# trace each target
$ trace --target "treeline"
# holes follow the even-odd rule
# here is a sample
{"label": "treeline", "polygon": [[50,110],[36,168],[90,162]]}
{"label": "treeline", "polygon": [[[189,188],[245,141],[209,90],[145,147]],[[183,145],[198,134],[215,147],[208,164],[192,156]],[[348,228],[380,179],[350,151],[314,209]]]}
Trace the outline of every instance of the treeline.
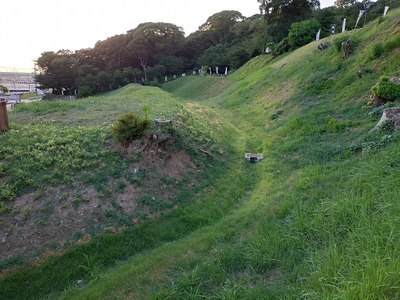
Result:
{"label": "treeline", "polygon": [[42,89],[52,89],[53,94],[78,95],[82,97],[114,89],[133,82],[147,84],[153,84],[164,80],[165,75],[170,77],[184,73],[197,71],[204,66],[206,71],[209,65],[224,70],[227,66],[230,70],[238,68],[250,59],[264,52],[266,46],[276,55],[301,46],[313,40],[318,29],[322,29],[321,38],[331,34],[331,24],[341,27],[342,18],[347,17],[347,29],[353,29],[359,11],[368,5],[368,22],[382,15],[385,4],[392,8],[400,6],[398,0],[380,0],[375,3],[365,0],[358,2],[354,0],[337,0],[335,7],[319,9],[319,0],[257,0],[260,4],[260,13],[246,19],[239,11],[223,11],[210,16],[204,24],[195,32],[186,37],[182,28],[170,23],[144,23],[124,34],[117,35],[96,43],[94,47],[75,51],[61,50],[54,52],[45,52],[37,59],[36,64],[39,72],[36,79]]}

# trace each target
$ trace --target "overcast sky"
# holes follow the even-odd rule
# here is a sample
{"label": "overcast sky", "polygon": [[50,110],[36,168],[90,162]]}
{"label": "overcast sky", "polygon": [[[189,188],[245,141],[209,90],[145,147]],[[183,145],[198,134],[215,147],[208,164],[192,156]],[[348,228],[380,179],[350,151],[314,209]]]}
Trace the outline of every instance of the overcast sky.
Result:
{"label": "overcast sky", "polygon": [[[68,0],[64,1],[50,0],[1,0],[0,11],[0,30],[1,34],[0,67],[15,68],[32,68],[34,60],[38,58],[44,51],[57,51],[61,49],[77,50],[83,48],[93,47],[96,42],[117,34],[122,34],[144,22],[168,22],[183,27],[187,35],[193,32],[213,14],[225,10],[237,10],[247,17],[259,13],[257,0],[139,0],[115,0],[111,1],[101,0]],[[333,5],[334,0],[320,0],[322,7]]]}

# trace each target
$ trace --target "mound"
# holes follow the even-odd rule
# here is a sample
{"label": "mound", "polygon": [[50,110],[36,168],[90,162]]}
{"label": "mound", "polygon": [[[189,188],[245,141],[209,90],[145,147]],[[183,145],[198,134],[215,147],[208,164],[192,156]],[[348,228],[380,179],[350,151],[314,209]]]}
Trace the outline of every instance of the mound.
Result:
{"label": "mound", "polygon": [[[1,199],[0,238],[0,259],[5,267],[29,257],[36,256],[44,251],[59,250],[85,237],[85,240],[109,227],[128,227],[177,207],[186,201],[181,199],[181,193],[190,194],[204,174],[206,169],[212,169],[211,164],[217,160],[201,153],[198,149],[220,149],[213,130],[204,129],[207,122],[190,107],[184,108],[171,97],[156,88],[145,88],[138,85],[131,85],[101,97],[71,102],[43,102],[20,106],[9,115],[13,121],[10,132],[0,136],[1,149],[0,176],[3,181],[2,189],[9,191],[10,199]],[[160,116],[174,116],[174,125],[167,128],[153,127],[146,136],[127,145],[117,144],[111,137],[111,127],[107,120],[111,111],[114,116],[128,107],[133,108],[151,104],[153,114]],[[26,125],[14,123],[25,118],[32,121]]]}

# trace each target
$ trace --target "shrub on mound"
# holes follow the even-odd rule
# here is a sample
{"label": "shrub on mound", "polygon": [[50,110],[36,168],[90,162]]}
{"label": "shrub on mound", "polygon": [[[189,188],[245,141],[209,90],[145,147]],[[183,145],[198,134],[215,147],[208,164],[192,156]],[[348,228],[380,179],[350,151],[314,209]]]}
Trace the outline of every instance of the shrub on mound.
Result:
{"label": "shrub on mound", "polygon": [[383,99],[386,101],[393,101],[400,97],[400,84],[392,81],[390,81],[389,77],[385,76],[382,76],[379,80],[377,84],[373,86],[371,90],[374,95]]}
{"label": "shrub on mound", "polygon": [[150,124],[148,117],[143,117],[133,112],[129,112],[123,114],[119,116],[116,122],[112,128],[114,138],[119,142],[122,143],[128,142],[142,137],[145,133]]}

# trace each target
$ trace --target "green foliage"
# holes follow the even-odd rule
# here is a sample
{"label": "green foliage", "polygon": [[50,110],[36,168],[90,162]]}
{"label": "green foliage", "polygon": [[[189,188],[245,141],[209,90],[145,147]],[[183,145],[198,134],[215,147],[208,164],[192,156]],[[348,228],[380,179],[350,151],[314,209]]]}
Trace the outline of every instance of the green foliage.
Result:
{"label": "green foliage", "polygon": [[347,35],[341,35],[341,36],[335,39],[334,41],[335,49],[338,51],[336,52],[341,52],[342,50],[342,43],[350,39],[351,39],[351,37]]}
{"label": "green foliage", "polygon": [[73,52],[68,50],[60,50],[56,52],[51,51],[45,52],[36,61],[38,66],[43,72],[37,75],[35,79],[39,83],[41,88],[46,89],[53,88],[53,93],[59,95],[63,93],[61,92],[66,92],[66,94],[72,94],[75,87],[75,64],[77,63],[77,59],[73,56]]}
{"label": "green foliage", "polygon": [[0,202],[6,202],[11,201],[14,197],[15,196],[13,191],[11,187],[6,183],[2,182],[0,182]]}
{"label": "green foliage", "polygon": [[313,9],[317,8],[319,6],[319,2],[314,0],[307,0],[296,2],[288,0],[260,0],[260,11],[264,13],[269,21],[268,31],[274,42],[279,41],[287,35],[290,25],[296,22],[303,20],[311,15]]}
{"label": "green foliage", "polygon": [[338,11],[337,8],[330,6],[332,7],[328,7],[321,9],[315,10],[313,11],[313,15],[318,21],[321,25],[320,30],[321,28],[321,38],[323,38],[331,35],[331,24],[340,24],[341,22],[341,17],[342,16],[338,15]]}
{"label": "green foliage", "polygon": [[307,44],[315,40],[316,33],[317,33],[321,26],[315,17],[307,20],[293,23],[290,28],[288,36],[288,43],[291,49],[295,49]]}
{"label": "green foliage", "polygon": [[89,86],[83,85],[85,86],[80,86],[79,89],[78,96],[81,98],[85,98],[90,96],[93,95],[93,89]]}
{"label": "green foliage", "polygon": [[128,112],[119,116],[115,123],[112,127],[113,135],[116,140],[121,143],[125,143],[142,137],[144,135],[150,124],[149,119],[141,116],[136,113],[132,112]]}
{"label": "green foliage", "polygon": [[384,48],[386,52],[392,51],[392,50],[397,48],[400,47],[400,34],[399,34],[394,37],[388,40],[384,43]]}
{"label": "green foliage", "polygon": [[7,203],[14,199],[15,195],[13,190],[9,185],[9,184],[2,182],[0,182],[0,213],[5,213],[12,212],[12,206]]}
{"label": "green foliage", "polygon": [[377,42],[379,43],[375,43],[372,47],[371,53],[371,57],[372,59],[376,59],[380,58],[384,54],[385,50],[384,44],[381,42]]}
{"label": "green foliage", "polygon": [[272,45],[273,53],[274,56],[277,56],[282,54],[288,51],[289,51],[290,46],[288,40],[288,38],[284,38],[278,43],[274,45]]}
{"label": "green foliage", "polygon": [[8,88],[2,85],[0,85],[0,91],[3,93],[7,93],[8,92]]}
{"label": "green foliage", "polygon": [[400,97],[400,84],[389,80],[389,77],[385,76],[381,76],[379,80],[371,89],[371,90],[373,94],[386,100],[387,101],[393,101]]}
{"label": "green foliage", "polygon": [[199,27],[199,30],[208,33],[208,37],[212,40],[214,44],[223,44],[227,42],[232,39],[233,33],[233,29],[236,23],[244,20],[243,16],[240,12],[231,10],[224,10],[209,17],[206,22]]}
{"label": "green foliage", "polygon": [[97,259],[95,255],[91,255],[83,253],[84,261],[84,262],[80,267],[86,274],[90,279],[91,281],[92,282],[96,280],[100,277],[101,266]]}
{"label": "green foliage", "polygon": [[356,1],[357,0],[337,0],[334,2],[335,6],[342,8],[353,5]]}

